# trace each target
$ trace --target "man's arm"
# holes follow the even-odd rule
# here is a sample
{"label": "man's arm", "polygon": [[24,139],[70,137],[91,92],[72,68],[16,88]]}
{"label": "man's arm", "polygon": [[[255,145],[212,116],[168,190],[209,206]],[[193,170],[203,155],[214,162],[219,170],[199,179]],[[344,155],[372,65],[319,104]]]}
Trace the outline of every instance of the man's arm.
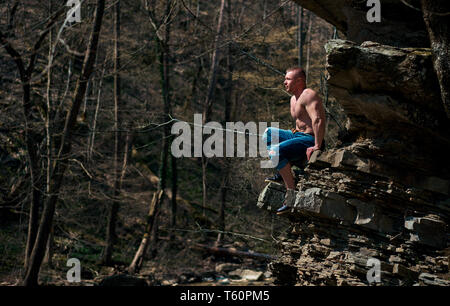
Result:
{"label": "man's arm", "polygon": [[294,120],[294,122],[296,118],[295,113],[295,109],[296,101],[297,101],[295,97],[296,96],[292,96],[290,100],[290,110],[291,116]]}
{"label": "man's arm", "polygon": [[325,111],[321,100],[319,95],[315,92],[311,90],[307,94],[305,98],[306,110],[308,114],[311,119],[312,124],[312,128],[315,136],[315,146],[307,149],[307,155],[308,161],[313,151],[320,149],[324,137],[325,131]]}

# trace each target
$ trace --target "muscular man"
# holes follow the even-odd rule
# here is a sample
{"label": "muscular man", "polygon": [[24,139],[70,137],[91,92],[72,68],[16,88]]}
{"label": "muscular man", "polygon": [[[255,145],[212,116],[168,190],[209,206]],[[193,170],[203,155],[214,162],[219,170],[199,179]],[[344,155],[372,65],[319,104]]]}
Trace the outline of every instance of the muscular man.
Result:
{"label": "muscular man", "polygon": [[[295,129],[289,130],[283,130],[270,127],[264,133],[263,138],[267,143],[270,158],[274,161],[278,161],[276,167],[284,182],[287,189],[283,206],[277,210],[277,214],[288,212],[295,202],[295,186],[293,174],[292,174],[290,161],[297,160],[306,154],[306,157],[309,161],[312,152],[321,148],[323,141],[325,130],[325,111],[321,100],[318,94],[313,90],[306,87],[306,76],[302,68],[296,67],[287,69],[285,77],[284,85],[286,89],[292,96],[290,102],[290,112],[296,124]],[[278,142],[272,144],[272,134],[278,133]]]}

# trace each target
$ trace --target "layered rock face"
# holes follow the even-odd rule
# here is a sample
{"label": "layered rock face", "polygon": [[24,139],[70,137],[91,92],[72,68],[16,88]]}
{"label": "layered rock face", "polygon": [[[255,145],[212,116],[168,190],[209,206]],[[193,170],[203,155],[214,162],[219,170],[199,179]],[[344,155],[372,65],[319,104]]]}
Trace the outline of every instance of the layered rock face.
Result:
{"label": "layered rock face", "polygon": [[[373,282],[385,285],[449,285],[449,234],[448,223],[450,215],[450,154],[449,123],[440,99],[438,82],[433,69],[430,49],[399,48],[372,42],[357,43],[341,40],[332,40],[326,46],[330,93],[338,102],[347,116],[346,133],[341,146],[323,152],[315,151],[299,181],[295,204],[288,216],[293,227],[281,242],[280,258],[270,264],[278,285],[366,285]],[[259,194],[258,207],[272,211],[281,206],[285,191],[283,185],[271,183]],[[378,267],[381,274],[375,278]]]}

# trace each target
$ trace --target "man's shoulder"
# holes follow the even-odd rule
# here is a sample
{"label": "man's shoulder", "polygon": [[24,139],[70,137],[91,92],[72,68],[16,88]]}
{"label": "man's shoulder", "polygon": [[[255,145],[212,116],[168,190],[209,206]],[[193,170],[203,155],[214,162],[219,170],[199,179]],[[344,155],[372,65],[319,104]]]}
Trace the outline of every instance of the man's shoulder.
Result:
{"label": "man's shoulder", "polygon": [[304,104],[307,104],[312,101],[317,99],[319,97],[318,93],[314,90],[310,88],[307,88],[302,92],[301,99]]}
{"label": "man's shoulder", "polygon": [[312,97],[318,95],[316,91],[310,88],[305,88],[302,94],[306,97]]}

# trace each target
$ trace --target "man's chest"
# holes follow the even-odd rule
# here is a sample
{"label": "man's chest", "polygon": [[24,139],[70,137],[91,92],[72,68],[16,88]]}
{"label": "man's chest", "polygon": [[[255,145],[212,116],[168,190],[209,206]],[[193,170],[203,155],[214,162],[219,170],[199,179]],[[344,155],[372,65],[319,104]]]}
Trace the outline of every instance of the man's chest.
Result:
{"label": "man's chest", "polygon": [[298,119],[302,118],[306,116],[307,117],[308,116],[307,113],[305,105],[300,96],[298,99],[293,98],[292,100],[291,98],[291,113],[294,118]]}

